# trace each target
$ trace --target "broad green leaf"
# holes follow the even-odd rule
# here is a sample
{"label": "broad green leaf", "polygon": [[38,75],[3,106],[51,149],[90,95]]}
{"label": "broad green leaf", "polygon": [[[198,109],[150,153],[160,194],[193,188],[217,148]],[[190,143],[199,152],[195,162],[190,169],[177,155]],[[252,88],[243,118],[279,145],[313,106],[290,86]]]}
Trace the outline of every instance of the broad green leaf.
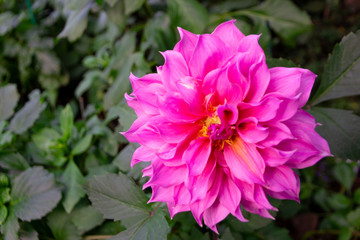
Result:
{"label": "broad green leaf", "polygon": [[77,142],[71,152],[73,156],[78,155],[84,152],[90,147],[92,139],[92,135],[87,135],[81,139],[79,140],[81,141]]}
{"label": "broad green leaf", "polygon": [[31,136],[33,141],[36,145],[39,148],[46,151],[49,150],[58,144],[58,140],[61,136],[60,135],[56,130],[49,128],[43,128],[37,133]]}
{"label": "broad green leaf", "polygon": [[328,202],[333,209],[336,210],[344,210],[350,208],[351,204],[351,200],[344,195],[343,195],[339,193],[335,194],[329,198],[328,197]]}
{"label": "broad green leaf", "polygon": [[342,184],[347,190],[351,190],[352,185],[355,178],[355,174],[353,170],[352,166],[343,162],[335,165],[334,170],[334,176],[338,182]]}
{"label": "broad green leaf", "polygon": [[6,99],[6,101],[2,100],[1,102],[0,100],[0,122],[4,120],[6,120],[13,115],[14,111],[19,99],[19,94],[17,91],[16,85],[12,84],[9,84],[5,86],[0,88],[0,99]]}
{"label": "broad green leaf", "polygon": [[45,109],[46,105],[46,103],[41,103],[40,96],[40,91],[38,90],[34,90],[30,93],[29,97],[29,101],[25,104],[25,106],[18,111],[13,118],[10,123],[9,129],[18,134],[20,134],[24,132],[34,124],[34,123],[38,118],[41,112]]}
{"label": "broad green leaf", "polygon": [[120,123],[123,128],[123,132],[124,131],[128,130],[137,117],[134,110],[131,108],[126,104],[120,104],[122,105],[117,105],[110,108],[106,119],[107,122],[116,117],[118,117]]}
{"label": "broad green leaf", "polygon": [[17,240],[19,239],[18,234],[18,232],[20,228],[19,222],[13,211],[14,210],[9,210],[9,214],[6,220],[6,222],[2,225],[0,225],[2,234],[3,234],[4,238],[4,240]]}
{"label": "broad green leaf", "polygon": [[11,205],[13,206],[15,215],[19,218],[24,221],[29,221],[41,218],[51,211],[57,204],[60,200],[61,196],[61,191],[56,185],[53,175],[48,172],[41,167],[32,167],[34,168],[29,168],[16,177],[13,183],[11,194]]}
{"label": "broad green leaf", "polygon": [[292,1],[288,0],[266,0],[259,5],[249,9],[241,10],[234,12],[233,15],[238,15],[247,16],[253,19],[260,19],[269,23],[269,26],[289,44],[294,44],[296,36],[305,32],[311,29],[312,23],[309,15],[305,12],[299,9]]}
{"label": "broad green leaf", "polygon": [[65,191],[65,195],[62,203],[66,212],[70,214],[72,210],[77,203],[85,194],[84,190],[83,190],[82,186],[85,182],[85,178],[84,177],[72,159],[67,165],[65,169],[61,178],[61,181],[65,184],[66,188]]}
{"label": "broad green leaf", "polygon": [[94,81],[97,81],[101,79],[102,74],[103,73],[98,70],[94,70],[86,72],[84,78],[77,87],[75,91],[75,96],[78,98],[80,98],[92,85]]}
{"label": "broad green leaf", "polygon": [[194,33],[198,33],[199,34],[203,32],[207,24],[208,18],[208,14],[206,8],[200,4],[197,0],[167,0],[168,8],[168,14],[171,20],[172,26],[178,26],[183,28]]}
{"label": "broad green leaf", "polygon": [[17,153],[4,152],[0,152],[0,167],[1,167],[8,170],[24,170],[28,168],[29,166],[29,165],[21,154]]}
{"label": "broad green leaf", "polygon": [[278,67],[297,67],[297,65],[293,62],[290,60],[285,59],[281,58],[275,58],[267,57],[266,60],[266,64],[267,64],[269,68]]}
{"label": "broad green leaf", "polygon": [[114,135],[119,133],[111,133],[106,135],[100,140],[100,147],[103,151],[111,156],[115,156],[117,154],[118,150],[118,143]]}
{"label": "broad green leaf", "polygon": [[7,187],[9,184],[9,180],[7,176],[5,174],[1,173],[0,176],[0,188],[5,187]]}
{"label": "broad green leaf", "polygon": [[136,11],[137,10],[144,4],[145,0],[126,0],[124,1],[125,5],[125,11],[126,15],[128,15]]}
{"label": "broad green leaf", "polygon": [[62,132],[65,139],[67,139],[70,137],[74,123],[74,116],[70,105],[69,104],[61,111],[60,116],[60,127]]}
{"label": "broad green leaf", "polygon": [[40,66],[39,65],[42,74],[48,75],[55,74],[59,74],[60,72],[60,61],[57,56],[53,53],[49,51],[37,51],[36,54],[36,56]]}
{"label": "broad green leaf", "polygon": [[72,42],[81,37],[87,26],[88,20],[88,13],[91,7],[92,3],[89,1],[86,5],[81,8],[77,10],[70,10],[69,16],[68,17],[64,28],[60,34],[59,33],[58,38],[63,38],[67,37],[70,42]]}
{"label": "broad green leaf", "polygon": [[7,217],[8,213],[7,207],[4,204],[3,206],[0,202],[0,226],[3,225],[3,224],[5,221]]}
{"label": "broad green leaf", "polygon": [[220,239],[223,240],[234,240],[236,239],[232,236],[231,231],[229,228],[226,228],[225,232],[223,234]]}
{"label": "broad green leaf", "polygon": [[70,215],[63,211],[57,210],[49,214],[47,218],[48,225],[50,228],[56,240],[79,240],[81,239],[79,231],[76,227],[71,220],[71,215]]}
{"label": "broad green leaf", "polygon": [[82,233],[86,232],[90,230],[104,222],[104,219],[102,214],[92,206],[87,206],[76,209],[72,212],[72,221],[77,228]]}
{"label": "broad green leaf", "polygon": [[342,158],[347,159],[360,159],[360,117],[354,114],[350,111],[342,110],[338,109],[322,108],[315,107],[308,111],[315,117],[317,122],[321,124],[321,126],[317,127],[316,130],[320,135],[328,141],[330,148],[331,153]]}
{"label": "broad green leaf", "polygon": [[86,191],[94,207],[100,211],[106,219],[120,220],[132,218],[146,218],[149,214],[149,208],[147,204],[148,199],[138,186],[137,186],[126,176],[120,173],[119,175],[111,174],[96,176],[89,180],[86,185]]}
{"label": "broad green leaf", "polygon": [[38,234],[34,229],[30,223],[24,223],[24,221],[21,225],[21,227],[19,233],[20,240],[39,240],[39,238]]}
{"label": "broad green leaf", "polygon": [[10,188],[6,187],[2,187],[1,189],[0,187],[0,205],[3,204],[4,204],[10,201],[11,199],[10,192]]}
{"label": "broad green leaf", "polygon": [[352,238],[352,229],[349,227],[345,228],[342,228],[340,231],[338,238],[338,240],[351,240]]}
{"label": "broad green leaf", "polygon": [[350,224],[354,226],[354,227],[359,229],[360,227],[360,207],[359,207],[354,210],[353,210],[347,214],[347,219]]}
{"label": "broad green leaf", "polygon": [[340,43],[336,45],[325,66],[320,85],[311,101],[314,105],[315,104],[328,100],[347,96],[351,96],[360,94],[360,77],[359,79],[360,71],[360,30],[355,33],[351,33],[344,37]]}
{"label": "broad green leaf", "polygon": [[360,205],[360,188],[358,189],[356,189],[353,196],[353,200],[356,204]]}
{"label": "broad green leaf", "polygon": [[122,221],[123,224],[128,225],[126,230],[109,239],[111,240],[141,240],[146,239],[153,240],[151,239],[162,240],[166,240],[168,231],[169,231],[169,227],[164,215],[164,214],[161,210],[157,210],[154,214],[149,214],[138,220],[134,223],[126,224],[127,220]]}

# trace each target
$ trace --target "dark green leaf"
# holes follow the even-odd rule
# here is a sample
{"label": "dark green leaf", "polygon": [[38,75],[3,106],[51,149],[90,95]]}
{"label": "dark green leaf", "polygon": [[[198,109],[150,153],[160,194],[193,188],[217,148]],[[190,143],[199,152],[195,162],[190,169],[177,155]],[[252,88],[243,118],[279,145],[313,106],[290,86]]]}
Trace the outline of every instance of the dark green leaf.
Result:
{"label": "dark green leaf", "polygon": [[351,166],[350,165],[343,162],[342,162],[334,166],[334,176],[338,182],[342,184],[347,190],[351,190],[352,185],[355,178],[355,174]]}
{"label": "dark green leaf", "polygon": [[29,168],[16,177],[13,183],[11,194],[11,203],[14,208],[14,212],[17,217],[25,221],[29,221],[41,218],[53,209],[57,204],[60,200],[61,196],[61,191],[56,185],[53,175],[48,172],[41,167],[32,167],[34,168]]}
{"label": "dark green leaf", "polygon": [[7,187],[9,185],[9,181],[8,177],[4,174],[0,174],[0,188],[5,187]]}
{"label": "dark green leaf", "polygon": [[10,188],[6,187],[5,188],[3,187],[1,188],[0,189],[0,205],[5,203],[9,202],[11,198],[10,193]]}
{"label": "dark green leaf", "polygon": [[339,235],[338,240],[350,240],[352,237],[352,229],[348,227],[349,228],[342,228]]}
{"label": "dark green leaf", "polygon": [[144,4],[145,0],[125,0],[125,13],[128,15],[136,11],[137,10]]}
{"label": "dark green leaf", "polygon": [[85,178],[84,177],[72,159],[67,165],[67,166],[61,178],[61,181],[65,184],[66,188],[65,191],[65,195],[62,203],[67,213],[70,213],[79,200],[85,195],[85,193],[82,187],[82,186],[85,182]]}
{"label": "dark green leaf", "polygon": [[71,215],[68,214],[63,211],[58,210],[53,212],[47,217],[48,224],[56,240],[81,240],[80,235],[78,230],[71,220]]}
{"label": "dark green leaf", "polygon": [[4,237],[4,240],[18,240],[18,233],[20,226],[17,218],[12,210],[9,210],[9,214],[4,225],[0,225],[1,227],[1,231]]}
{"label": "dark green leaf", "polygon": [[167,222],[162,211],[158,210],[153,214],[148,214],[138,219],[135,223],[126,224],[127,220],[128,219],[124,219],[123,223],[127,226],[126,230],[109,239],[111,240],[141,240],[145,239],[154,240],[166,240],[168,231],[169,231],[169,227]]}
{"label": "dark green leaf", "polygon": [[21,225],[19,233],[19,236],[20,240],[39,240],[38,234],[34,229],[30,223],[24,223],[24,221]]}
{"label": "dark green leaf", "polygon": [[1,167],[8,170],[24,170],[28,168],[29,166],[29,165],[21,154],[17,153],[4,152],[0,152],[0,167]]}
{"label": "dark green leaf", "polygon": [[267,57],[266,60],[266,62],[269,68],[278,67],[297,67],[297,65],[293,62],[290,60],[285,59],[281,58],[275,58]]}
{"label": "dark green leaf", "polygon": [[4,204],[3,206],[0,202],[0,226],[3,225],[3,224],[5,221],[7,217],[8,213],[7,207]]}
{"label": "dark green leaf", "polygon": [[336,210],[342,210],[350,208],[351,204],[351,200],[345,196],[339,193],[337,194],[335,194],[329,198],[328,197],[328,202],[333,209]]}
{"label": "dark green leaf", "polygon": [[260,19],[269,23],[270,27],[278,34],[289,44],[294,44],[296,36],[307,31],[311,29],[312,23],[309,15],[305,12],[300,10],[292,1],[288,0],[266,0],[261,4],[255,7],[248,9],[244,10],[240,10],[234,13],[234,15],[244,15],[254,19]]}
{"label": "dark green leaf", "polygon": [[6,101],[0,101],[0,122],[7,119],[12,116],[14,112],[14,108],[15,108],[19,99],[19,95],[17,91],[16,85],[12,84],[9,84],[5,86],[0,88],[0,99],[6,99]]}
{"label": "dark green leaf", "polygon": [[192,0],[167,0],[168,6],[168,13],[170,17],[172,25],[181,27],[189,31],[196,33],[202,33],[207,25],[208,17],[207,11],[198,1]]}
{"label": "dark green leaf", "polygon": [[81,139],[79,140],[81,141],[77,142],[71,152],[73,156],[78,155],[86,151],[90,146],[92,139],[92,135],[87,135]]}
{"label": "dark green leaf", "polygon": [[322,126],[317,127],[316,129],[319,134],[328,141],[330,148],[331,153],[335,155],[345,159],[360,159],[360,124],[358,124],[360,121],[360,117],[355,115],[350,111],[342,110],[338,109],[322,108],[315,107],[317,108],[312,108],[309,112],[315,117],[317,122],[321,123]]}
{"label": "dark green leaf", "polygon": [[24,15],[23,13],[18,16],[14,15],[12,12],[8,11],[9,12],[2,12],[0,15],[0,36],[2,36],[6,34],[6,33],[10,31],[18,25],[24,17],[25,13]]}
{"label": "dark green leaf", "polygon": [[86,232],[101,224],[104,221],[103,216],[100,212],[91,206],[86,206],[78,209],[75,209],[72,213],[72,221],[75,225],[80,231],[82,233]]}
{"label": "dark green leaf", "polygon": [[323,73],[320,85],[311,101],[314,104],[327,100],[341,97],[357,95],[360,94],[360,83],[359,79],[360,71],[360,30],[355,33],[351,33],[344,37],[340,43],[336,45],[332,53],[329,57]]}
{"label": "dark green leaf", "polygon": [[105,0],[106,4],[107,3],[112,7],[115,5],[118,0]]}
{"label": "dark green leaf", "polygon": [[225,232],[224,233],[221,237],[220,239],[223,240],[235,240],[235,238],[233,237],[229,228],[226,228]]}
{"label": "dark green leaf", "polygon": [[77,87],[75,91],[75,95],[78,99],[79,98],[92,86],[93,82],[101,79],[102,72],[101,72],[97,70],[94,70],[86,72],[84,78]]}
{"label": "dark green leaf", "polygon": [[41,112],[45,109],[46,105],[45,103],[41,103],[39,90],[34,90],[30,93],[29,98],[30,100],[26,103],[24,107],[17,112],[13,118],[10,123],[9,129],[18,134],[20,134],[24,132],[33,125],[36,120],[39,116]]}
{"label": "dark green leaf", "polygon": [[65,139],[67,139],[70,137],[72,130],[74,122],[74,116],[70,105],[69,104],[61,111],[60,116],[60,127],[62,132]]}
{"label": "dark green leaf", "polygon": [[87,182],[86,187],[88,195],[94,207],[104,214],[104,217],[109,219],[120,220],[132,218],[144,218],[149,215],[148,211],[147,198],[140,188],[133,183],[128,177],[120,173],[119,175],[111,174],[93,177]]}
{"label": "dark green leaf", "polygon": [[87,20],[89,10],[90,10],[92,4],[90,1],[81,8],[77,10],[71,10],[71,11],[67,19],[66,24],[64,28],[60,34],[59,33],[58,37],[61,38],[67,37],[69,41],[73,42],[81,36],[85,30],[87,26],[88,18]]}
{"label": "dark green leaf", "polygon": [[356,204],[360,205],[360,188],[355,190],[353,199]]}

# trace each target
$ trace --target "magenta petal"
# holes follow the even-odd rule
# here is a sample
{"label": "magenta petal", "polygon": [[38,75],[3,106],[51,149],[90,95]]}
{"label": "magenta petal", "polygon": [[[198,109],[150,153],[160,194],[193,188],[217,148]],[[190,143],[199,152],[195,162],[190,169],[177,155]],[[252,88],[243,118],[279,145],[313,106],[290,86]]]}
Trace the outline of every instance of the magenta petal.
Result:
{"label": "magenta petal", "polygon": [[189,190],[185,187],[184,183],[183,183],[174,187],[174,200],[175,204],[185,205],[190,203],[191,197]]}
{"label": "magenta petal", "polygon": [[219,37],[228,47],[232,49],[233,52],[237,52],[240,42],[241,39],[245,37],[243,33],[237,28],[235,24],[235,20],[231,20],[221,24],[213,31],[212,35]]}
{"label": "magenta petal", "polygon": [[221,106],[220,105],[217,109],[217,112],[220,119],[223,124],[229,124],[231,125],[236,123],[238,119],[238,110],[236,105],[230,104],[226,104]]}
{"label": "magenta petal", "polygon": [[239,104],[239,110],[241,119],[242,118],[248,118],[252,117],[256,118],[259,122],[264,122],[269,121],[273,119],[277,116],[277,112],[280,105],[280,104],[284,101],[280,99],[273,96],[270,96],[263,99],[258,103],[243,103]]}
{"label": "magenta petal", "polygon": [[253,144],[248,144],[244,142],[238,137],[231,145],[226,144],[224,148],[224,155],[226,162],[228,166],[231,170],[233,175],[237,178],[243,181],[250,183],[260,183],[260,184],[264,182],[263,175],[265,169],[265,165],[264,161]]}
{"label": "magenta petal", "polygon": [[175,45],[174,50],[180,52],[183,56],[186,62],[189,62],[191,57],[192,56],[198,39],[198,35],[196,35],[183,29],[179,27],[178,26],[178,30],[180,35],[181,40]]}
{"label": "magenta petal", "polygon": [[250,143],[256,143],[265,139],[269,134],[269,129],[266,127],[264,127],[259,124],[257,119],[252,117],[251,117],[243,119],[239,122],[237,126],[237,130],[240,136],[245,142]]}
{"label": "magenta petal", "polygon": [[166,187],[168,188],[157,186],[152,186],[152,195],[148,203],[154,202],[158,202],[160,201],[165,202],[174,201],[173,199],[174,191],[174,187]]}
{"label": "magenta petal", "polygon": [[262,156],[267,166],[275,167],[286,164],[287,160],[288,162],[290,158],[296,151],[297,150],[289,151],[284,151],[274,148],[269,147],[267,148],[259,149],[259,152]]}
{"label": "magenta petal", "polygon": [[227,208],[231,213],[235,213],[235,212],[239,206],[241,198],[241,193],[238,188],[233,181],[224,174],[223,176],[222,185],[219,192],[219,197],[218,197],[221,204]]}
{"label": "magenta petal", "polygon": [[205,97],[200,90],[200,81],[197,79],[190,77],[186,77],[181,79],[181,80],[177,82],[177,88],[179,92],[183,98],[185,102],[189,104],[189,111],[194,114],[199,115],[205,116],[206,114],[206,110],[204,105],[205,99]]}
{"label": "magenta petal", "polygon": [[207,73],[216,68],[221,67],[226,60],[232,55],[231,51],[226,46],[226,44],[217,37],[209,34],[205,34],[199,36],[193,55],[189,61],[189,65],[190,71],[192,76],[201,79],[203,79]]}
{"label": "magenta petal", "polygon": [[155,157],[156,159],[156,153],[150,149],[145,147],[146,146],[139,146],[141,147],[137,148],[133,154],[133,156],[131,162],[131,167],[135,167],[133,166],[140,162],[147,162],[153,160]]}
{"label": "magenta petal", "polygon": [[297,175],[292,169],[286,166],[279,166],[275,168],[267,167],[264,175],[267,192],[270,196],[280,199],[289,199],[299,201],[300,183],[299,177]]}
{"label": "magenta petal", "polygon": [[183,161],[187,163],[189,170],[189,176],[196,176],[202,173],[208,161],[211,151],[211,144],[209,138],[205,137],[201,137],[192,141],[189,146],[185,151],[183,157]]}
{"label": "magenta petal", "polygon": [[[143,188],[146,188],[153,185],[157,185],[163,187],[169,187],[180,184],[187,178],[187,170],[188,172],[186,165],[179,166],[173,167],[168,167],[164,165],[159,161],[153,161],[152,164],[153,171],[154,173],[148,182],[144,184]],[[170,174],[171,178],[168,177]]]}
{"label": "magenta petal", "polygon": [[210,207],[204,211],[204,223],[211,229],[218,234],[217,228],[216,225],[218,223],[224,219],[230,213],[228,209],[224,206],[217,200],[216,200],[214,204]]}
{"label": "magenta petal", "polygon": [[169,50],[162,53],[163,57],[164,57],[165,61],[164,65],[160,68],[158,69],[163,83],[166,88],[169,89],[176,89],[176,82],[180,80],[180,79],[189,75],[189,72],[187,64],[183,56],[180,52],[172,51]]}

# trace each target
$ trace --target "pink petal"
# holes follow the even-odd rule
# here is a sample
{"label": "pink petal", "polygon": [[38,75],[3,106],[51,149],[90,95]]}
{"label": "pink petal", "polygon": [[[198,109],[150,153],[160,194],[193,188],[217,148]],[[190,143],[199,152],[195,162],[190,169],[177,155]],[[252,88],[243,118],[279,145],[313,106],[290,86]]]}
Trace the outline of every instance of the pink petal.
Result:
{"label": "pink petal", "polygon": [[260,143],[260,145],[266,147],[266,148],[277,145],[282,141],[286,139],[293,139],[295,138],[292,134],[289,128],[284,124],[280,122],[276,122],[271,125],[268,126],[268,135],[266,139]]}
{"label": "pink petal", "polygon": [[205,101],[205,97],[203,94],[200,89],[200,82],[198,79],[190,77],[186,77],[181,79],[181,80],[177,82],[177,88],[179,92],[183,98],[186,103],[188,103],[190,112],[197,115],[204,116],[206,115],[206,111],[204,103]]}
{"label": "pink petal", "polygon": [[173,197],[174,193],[174,187],[168,187],[152,186],[152,194],[150,199],[148,202],[148,203],[155,202],[165,202],[174,201]]}
{"label": "pink petal", "polygon": [[231,145],[229,144],[225,144],[224,151],[224,155],[226,162],[232,173],[235,177],[243,181],[250,183],[264,183],[263,175],[265,168],[264,161],[254,145],[243,142],[240,138],[236,138]]}
{"label": "pink petal", "polygon": [[264,175],[265,179],[266,188],[266,192],[271,196],[278,199],[289,199],[299,201],[300,183],[299,177],[297,175],[292,169],[286,166],[279,166],[275,168],[271,167],[267,167]]}
{"label": "pink petal", "polygon": [[217,68],[222,66],[225,62],[232,54],[230,50],[226,46],[226,44],[217,37],[209,34],[205,34],[199,36],[193,55],[189,61],[189,65],[190,71],[192,76],[197,78],[202,79],[206,76],[207,73]]}
{"label": "pink petal", "polygon": [[156,159],[156,153],[150,149],[144,146],[139,146],[141,147],[137,148],[133,154],[131,162],[131,167],[135,167],[133,166],[140,162],[147,162],[153,160],[155,157]]}
{"label": "pink petal", "polygon": [[198,38],[198,36],[179,27],[178,26],[178,30],[180,35],[181,40],[175,45],[174,50],[180,52],[183,56],[186,62],[189,62],[191,57],[192,57]]}
{"label": "pink petal", "polygon": [[240,118],[247,118],[252,117],[256,118],[259,122],[264,122],[269,121],[273,119],[277,116],[277,111],[281,104],[283,100],[280,99],[273,96],[270,96],[263,99],[258,103],[240,103],[239,106]]}
{"label": "pink petal", "polygon": [[223,177],[221,186],[218,197],[221,204],[227,208],[231,213],[235,213],[236,210],[239,206],[241,198],[241,193],[238,188],[233,181],[229,177],[224,174]]}
{"label": "pink petal", "polygon": [[201,137],[192,141],[189,146],[185,151],[183,157],[183,161],[188,165],[189,171],[189,176],[196,176],[202,173],[208,161],[211,151],[211,144],[209,138],[205,137]]}
{"label": "pink petal", "polygon": [[212,230],[216,233],[218,234],[216,224],[225,219],[228,214],[230,213],[229,210],[220,203],[219,200],[216,200],[213,205],[204,211],[204,223]]}
{"label": "pink petal", "polygon": [[212,35],[219,37],[230,49],[231,47],[232,52],[236,52],[240,43],[240,40],[245,37],[243,33],[242,34],[238,28],[237,28],[235,24],[235,20],[231,20],[221,24],[213,31]]}
{"label": "pink petal", "polygon": [[237,130],[240,136],[245,142],[250,143],[256,143],[265,139],[269,134],[269,129],[266,127],[264,127],[259,124],[257,119],[253,117],[249,117],[244,119],[243,119],[239,122],[237,126]]}
{"label": "pink petal", "polygon": [[267,148],[259,149],[259,152],[263,158],[267,166],[275,167],[286,164],[286,162],[288,162],[290,158],[296,151],[297,150],[289,151],[284,151],[274,148],[269,147]]}
{"label": "pink petal", "polygon": [[238,110],[236,105],[232,104],[227,104],[220,106],[217,108],[217,112],[222,124],[227,124],[231,125],[236,123],[238,119]]}
{"label": "pink petal", "polygon": [[190,203],[191,197],[189,190],[185,187],[184,183],[183,183],[174,187],[174,200],[175,204],[185,205]]}
{"label": "pink petal", "polygon": [[189,76],[189,72],[187,64],[183,56],[178,52],[169,50],[162,53],[160,53],[164,56],[165,62],[163,66],[158,68],[158,71],[161,77],[163,83],[166,89],[176,89],[176,82],[180,80],[180,79],[184,77]]}

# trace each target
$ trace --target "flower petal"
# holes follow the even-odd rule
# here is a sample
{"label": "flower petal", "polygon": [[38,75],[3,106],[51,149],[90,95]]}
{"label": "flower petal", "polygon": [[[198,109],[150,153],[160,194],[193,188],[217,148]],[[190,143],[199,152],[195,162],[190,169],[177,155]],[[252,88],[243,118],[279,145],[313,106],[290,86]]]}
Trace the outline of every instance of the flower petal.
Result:
{"label": "flower petal", "polygon": [[216,28],[212,33],[212,35],[219,37],[233,52],[237,52],[240,42],[241,39],[245,37],[243,33],[237,28],[235,24],[235,20],[232,20],[225,22],[216,27]]}
{"label": "flower petal", "polygon": [[180,52],[183,56],[186,62],[189,62],[191,57],[192,56],[198,39],[198,35],[194,34],[179,27],[178,26],[178,30],[180,35],[181,40],[175,45],[174,50]]}
{"label": "flower petal", "polygon": [[211,143],[208,137],[201,137],[192,141],[189,146],[185,151],[183,157],[183,161],[187,164],[189,171],[189,176],[196,176],[201,174],[205,167],[208,161],[211,151]]}

